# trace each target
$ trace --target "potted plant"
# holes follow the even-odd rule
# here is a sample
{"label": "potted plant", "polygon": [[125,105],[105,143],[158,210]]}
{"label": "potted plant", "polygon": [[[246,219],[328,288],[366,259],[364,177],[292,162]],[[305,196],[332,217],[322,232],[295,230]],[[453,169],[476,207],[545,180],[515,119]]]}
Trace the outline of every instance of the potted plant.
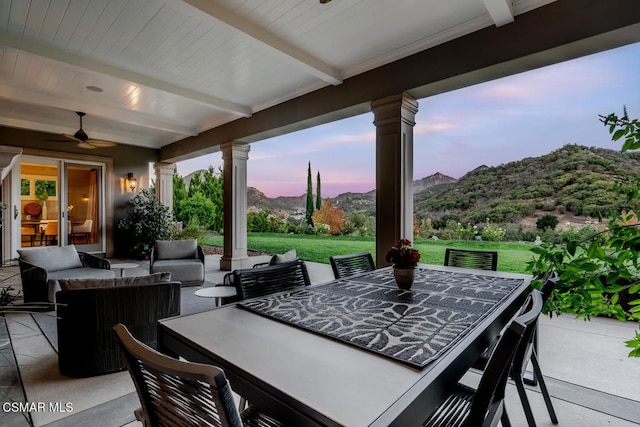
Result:
{"label": "potted plant", "polygon": [[418,250],[412,247],[412,242],[407,239],[400,239],[387,253],[385,258],[387,262],[393,263],[394,277],[400,289],[410,289],[415,276],[415,269],[421,256]]}

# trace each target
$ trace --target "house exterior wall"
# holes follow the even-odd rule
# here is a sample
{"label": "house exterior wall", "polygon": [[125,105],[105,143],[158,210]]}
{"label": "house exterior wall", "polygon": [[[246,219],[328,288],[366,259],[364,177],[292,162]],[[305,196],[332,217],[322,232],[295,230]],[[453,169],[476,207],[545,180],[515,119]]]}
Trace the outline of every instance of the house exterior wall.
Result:
{"label": "house exterior wall", "polygon": [[[159,157],[159,150],[148,148],[125,145],[121,145],[111,148],[89,150],[77,147],[72,141],[66,142],[59,136],[46,133],[4,127],[0,127],[0,145],[22,147],[24,155],[33,155],[51,158],[63,158],[71,161],[76,160],[96,161],[106,163],[107,167],[104,172],[105,184],[105,208],[106,256],[117,256],[120,252],[122,238],[118,235],[117,224],[126,214],[127,203],[143,188],[149,188],[151,180],[148,164],[157,162]],[[137,189],[133,192],[126,186],[126,177],[129,172],[134,173],[138,183]],[[4,199],[2,203],[9,203]],[[49,141],[58,139],[62,141]]]}

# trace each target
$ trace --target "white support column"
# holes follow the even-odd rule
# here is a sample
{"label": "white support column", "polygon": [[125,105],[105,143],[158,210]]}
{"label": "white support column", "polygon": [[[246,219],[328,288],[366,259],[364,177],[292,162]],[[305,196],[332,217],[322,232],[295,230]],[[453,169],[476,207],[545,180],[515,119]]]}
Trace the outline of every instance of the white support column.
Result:
{"label": "white support column", "polygon": [[171,213],[173,213],[173,175],[175,164],[171,163],[158,162],[154,164],[154,168],[156,176],[156,188],[158,200],[164,205],[168,207]]}
{"label": "white support column", "polygon": [[376,127],[376,264],[379,268],[388,264],[384,259],[386,252],[398,239],[403,238],[413,240],[413,128],[415,124],[415,115],[418,110],[418,102],[407,94],[403,93],[370,102],[374,116],[374,123]]}
{"label": "white support column", "polygon": [[241,268],[248,268],[250,263],[247,253],[247,163],[250,148],[249,144],[231,143],[224,143],[221,147],[223,157],[224,181],[223,186],[224,198],[224,253],[220,262],[220,269],[229,271]]}

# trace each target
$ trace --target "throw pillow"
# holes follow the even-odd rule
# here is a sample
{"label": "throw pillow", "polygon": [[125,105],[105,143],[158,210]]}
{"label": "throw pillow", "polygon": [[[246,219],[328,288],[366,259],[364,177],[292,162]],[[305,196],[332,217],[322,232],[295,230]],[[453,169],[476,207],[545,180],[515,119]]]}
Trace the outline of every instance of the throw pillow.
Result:
{"label": "throw pillow", "polygon": [[283,263],[293,261],[297,259],[296,249],[295,248],[283,254],[277,254],[272,257],[270,261],[269,265],[274,265]]}

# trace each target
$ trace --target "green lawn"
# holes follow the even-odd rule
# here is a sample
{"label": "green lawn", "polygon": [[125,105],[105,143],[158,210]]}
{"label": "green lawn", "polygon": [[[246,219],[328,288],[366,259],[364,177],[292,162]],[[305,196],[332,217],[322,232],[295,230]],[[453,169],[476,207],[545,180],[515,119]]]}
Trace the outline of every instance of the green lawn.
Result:
{"label": "green lawn", "polygon": [[[371,252],[375,256],[375,239],[370,237],[330,236],[301,235],[270,233],[248,233],[248,249],[269,254],[283,253],[295,247],[299,257],[305,260],[329,264],[329,256],[366,251]],[[441,241],[421,240],[414,242],[414,246],[421,252],[421,263],[436,264],[442,265],[444,261],[444,254],[447,247],[472,250],[493,250],[498,251],[498,271],[524,273],[528,261],[533,258],[533,254],[530,250],[533,244],[498,242],[457,241]],[[216,246],[223,246],[223,236],[207,236],[200,239],[201,244]]]}

